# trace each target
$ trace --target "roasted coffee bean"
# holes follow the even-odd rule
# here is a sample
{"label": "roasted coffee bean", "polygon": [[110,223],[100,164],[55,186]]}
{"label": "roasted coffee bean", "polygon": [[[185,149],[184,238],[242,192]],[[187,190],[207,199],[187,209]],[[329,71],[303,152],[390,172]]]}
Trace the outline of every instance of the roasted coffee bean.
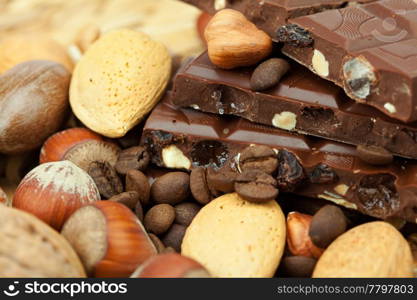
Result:
{"label": "roasted coffee bean", "polygon": [[138,146],[130,148],[124,150],[119,153],[118,159],[115,167],[118,173],[122,174],[126,174],[129,170],[134,169],[142,171],[146,169],[148,165],[150,160],[150,154],[146,151],[145,147]]}
{"label": "roasted coffee bean", "polygon": [[289,71],[290,67],[289,63],[286,60],[278,58],[271,58],[257,66],[252,75],[250,81],[251,89],[255,91],[263,91],[271,88],[277,85],[280,81],[283,76]]}
{"label": "roasted coffee bean", "polygon": [[316,259],[304,256],[288,256],[282,259],[281,266],[282,270],[285,275],[289,277],[306,278],[311,277],[312,274],[317,261]]}
{"label": "roasted coffee bean", "polygon": [[390,174],[374,174],[363,176],[358,185],[353,188],[359,201],[360,210],[371,216],[384,219],[391,216],[400,209],[399,197],[394,184],[396,177]]}
{"label": "roasted coffee bean", "polygon": [[274,150],[266,146],[260,145],[250,146],[244,149],[241,154],[239,160],[240,167],[243,172],[250,169],[257,169],[269,174],[275,173],[278,165],[278,161],[276,157]]}
{"label": "roasted coffee bean", "polygon": [[190,225],[194,217],[196,216],[200,209],[200,207],[198,204],[187,202],[175,205],[175,221],[176,223],[181,225],[188,226]]}
{"label": "roasted coffee bean", "polygon": [[236,172],[223,170],[217,171],[212,168],[208,168],[206,172],[207,182],[209,189],[213,195],[213,192],[228,193],[234,192],[234,183],[236,178],[238,174]]}
{"label": "roasted coffee bean", "polygon": [[309,231],[309,235],[313,243],[318,247],[323,248],[327,248],[331,243],[335,239],[346,231],[347,227],[347,221],[345,216],[342,210],[338,207],[334,205],[324,205],[313,217],[310,226]]}
{"label": "roasted coffee bean", "polygon": [[109,199],[109,201],[112,201],[120,203],[124,205],[133,210],[136,208],[136,205],[139,200],[139,194],[135,191],[127,191],[129,192],[124,192],[120,194],[114,196]]}
{"label": "roasted coffee bean", "polygon": [[162,241],[167,248],[172,247],[176,252],[180,252],[181,250],[181,245],[185,234],[186,228],[185,226],[177,224],[174,223],[162,239]]}
{"label": "roasted coffee bean", "polygon": [[374,165],[384,165],[392,163],[393,159],[393,155],[387,150],[383,148],[378,146],[366,145],[358,145],[356,149],[357,151],[358,157],[363,161],[369,164]]}
{"label": "roasted coffee bean", "polygon": [[304,180],[306,176],[304,170],[302,166],[295,155],[289,151],[283,150],[279,150],[277,158],[278,158],[277,185],[280,191],[287,192],[293,192]]}
{"label": "roasted coffee bean", "polygon": [[212,200],[212,195],[209,189],[206,176],[206,168],[200,167],[196,168],[195,168],[191,171],[190,180],[190,186],[191,192],[195,200],[201,204],[204,205],[208,203]]}
{"label": "roasted coffee bean", "polygon": [[159,235],[165,233],[171,226],[175,219],[175,208],[168,204],[158,204],[149,209],[145,216],[144,221],[144,225],[147,231]]}
{"label": "roasted coffee bean", "polygon": [[138,219],[143,223],[144,219],[144,216],[143,209],[141,201],[137,201],[135,208],[135,213]]}
{"label": "roasted coffee bean", "polygon": [[161,240],[154,234],[153,233],[149,233],[148,235],[151,240],[155,246],[155,247],[157,250],[158,254],[162,253],[165,249],[165,247]]}
{"label": "roasted coffee bean", "polygon": [[145,206],[149,204],[150,192],[150,187],[147,176],[143,173],[141,171],[135,170],[131,170],[127,172],[126,177],[126,191],[135,191],[137,192],[139,196],[139,200],[143,206]]}
{"label": "roasted coffee bean", "polygon": [[297,47],[306,47],[310,46],[313,42],[313,40],[309,32],[295,24],[289,24],[283,26],[279,28],[276,35],[279,42],[287,43],[292,46]]}
{"label": "roasted coffee bean", "polygon": [[235,191],[243,198],[248,201],[255,202],[263,202],[275,199],[278,195],[278,190],[276,187],[276,181],[273,177],[266,173],[259,170],[249,170],[242,173],[236,178],[235,185]]}
{"label": "roasted coffee bean", "polygon": [[318,165],[309,173],[309,179],[311,183],[318,184],[327,184],[336,183],[339,179],[338,175],[337,174],[332,168],[325,164],[322,163]]}
{"label": "roasted coffee bean", "polygon": [[88,169],[88,173],[93,179],[96,184],[99,191],[102,196],[106,199],[108,199],[123,192],[123,185],[121,181],[114,168],[107,162],[97,162],[97,161],[90,164]]}
{"label": "roasted coffee bean", "polygon": [[159,204],[164,203],[174,205],[183,201],[187,199],[190,193],[190,177],[187,173],[181,172],[171,172],[157,178],[151,187],[151,195],[154,202]]}

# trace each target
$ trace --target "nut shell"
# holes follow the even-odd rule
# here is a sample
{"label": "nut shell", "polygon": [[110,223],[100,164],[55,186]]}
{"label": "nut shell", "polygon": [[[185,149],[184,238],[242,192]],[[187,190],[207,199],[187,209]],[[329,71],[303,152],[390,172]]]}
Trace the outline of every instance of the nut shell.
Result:
{"label": "nut shell", "polygon": [[94,140],[101,141],[102,139],[99,135],[86,128],[71,128],[56,133],[48,138],[43,145],[41,149],[40,158],[40,164],[48,162],[59,161],[63,159],[68,150],[77,145],[85,141]]}
{"label": "nut shell", "polygon": [[78,257],[70,245],[62,236],[35,217],[29,214],[19,210],[2,206],[0,210],[0,238],[2,242],[0,244],[0,277],[29,277],[33,278],[44,277],[85,277],[85,273],[82,265]]}
{"label": "nut shell", "polygon": [[131,275],[137,267],[150,257],[157,253],[156,249],[139,220],[135,216],[130,209],[123,205],[112,201],[99,201],[85,206],[76,211],[68,220],[63,227],[62,232],[63,236],[68,240],[80,257],[84,264],[88,273],[95,277],[127,277]]}
{"label": "nut shell", "polygon": [[400,232],[391,225],[385,222],[378,221],[363,224],[353,228],[337,238],[324,252],[317,263],[312,277],[334,277],[339,278],[356,277],[380,277],[384,278],[397,277],[412,277],[413,273],[412,271],[413,261],[410,247]]}
{"label": "nut shell", "polygon": [[13,207],[26,211],[36,216],[57,230],[61,228],[63,224],[73,212],[83,205],[91,202],[100,200],[100,196],[97,188],[91,177],[85,172],[69,161],[61,161],[42,164],[31,171],[25,176],[17,188],[12,203]]}

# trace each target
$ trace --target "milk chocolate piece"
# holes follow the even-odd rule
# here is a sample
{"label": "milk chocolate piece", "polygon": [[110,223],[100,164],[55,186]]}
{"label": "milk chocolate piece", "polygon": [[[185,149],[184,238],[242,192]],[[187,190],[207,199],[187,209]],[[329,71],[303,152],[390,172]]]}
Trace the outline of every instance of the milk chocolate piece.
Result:
{"label": "milk chocolate piece", "polygon": [[331,9],[343,7],[348,3],[352,4],[369,2],[374,0],[289,0],[182,0],[182,1],[193,5],[211,14],[215,14],[219,10],[226,8],[234,9],[241,12],[252,22],[259,28],[268,33],[271,37],[275,37],[276,30],[281,26],[286,24],[287,20],[291,18],[308,15]]}
{"label": "milk chocolate piece", "polygon": [[290,70],[275,88],[260,93],[252,91],[250,87],[250,79],[254,68],[246,68],[226,71],[216,68],[210,61],[207,54],[203,54],[179,72],[175,80],[173,102],[179,106],[196,108],[203,111],[219,114],[229,114],[243,117],[251,121],[301,133],[322,137],[355,145],[372,145],[384,148],[395,155],[417,159],[417,123],[406,125],[385,115],[372,107],[358,103],[348,98],[340,88],[320,78],[294,62]]}
{"label": "milk chocolate piece", "polygon": [[406,160],[396,159],[391,165],[376,167],[365,163],[357,157],[355,147],[335,142],[304,136],[249,122],[241,118],[236,118],[229,116],[217,116],[188,109],[176,107],[166,98],[152,112],[145,125],[142,137],[141,144],[146,145],[151,154],[152,161],[159,166],[166,167],[168,163],[178,162],[173,166],[186,166],[190,169],[200,166],[210,166],[217,169],[231,170],[238,171],[239,155],[247,146],[253,144],[266,145],[278,150],[284,149],[294,154],[299,160],[307,175],[314,171],[317,166],[325,164],[337,174],[337,179],[326,183],[310,183],[307,176],[305,181],[294,193],[315,198],[322,198],[379,218],[400,217],[412,222],[417,222],[417,164]]}
{"label": "milk chocolate piece", "polygon": [[299,47],[290,43],[285,35],[288,25],[284,26],[278,33],[287,42],[282,49],[283,53],[304,65],[320,76],[341,86],[352,99],[375,107],[390,117],[406,122],[412,122],[417,120],[417,2],[413,0],[382,0],[371,3],[331,10],[307,16],[300,17],[289,20],[292,25],[307,31],[313,41],[312,45],[305,47]]}

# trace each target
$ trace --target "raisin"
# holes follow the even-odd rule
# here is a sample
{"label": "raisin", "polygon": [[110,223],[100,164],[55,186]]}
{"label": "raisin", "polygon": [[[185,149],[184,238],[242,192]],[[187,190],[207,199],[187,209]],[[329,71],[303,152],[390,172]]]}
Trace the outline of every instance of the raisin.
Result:
{"label": "raisin", "polygon": [[325,164],[320,163],[309,173],[309,179],[311,183],[318,184],[329,184],[337,182],[339,178],[337,174],[332,168]]}
{"label": "raisin", "polygon": [[309,32],[295,24],[289,24],[281,27],[277,30],[277,34],[276,34],[278,41],[285,43],[287,43],[292,46],[297,47],[307,47],[313,44],[313,40]]}
{"label": "raisin", "polygon": [[305,177],[305,172],[301,164],[298,160],[296,156],[292,153],[285,150],[280,150],[277,157],[278,159],[278,164],[277,181],[278,187],[281,191],[286,192],[292,192],[304,181]]}
{"label": "raisin", "polygon": [[362,178],[357,188],[356,193],[362,208],[368,214],[374,217],[382,218],[386,218],[394,214],[400,207],[399,197],[395,187],[395,176],[388,174],[375,174],[365,176]]}

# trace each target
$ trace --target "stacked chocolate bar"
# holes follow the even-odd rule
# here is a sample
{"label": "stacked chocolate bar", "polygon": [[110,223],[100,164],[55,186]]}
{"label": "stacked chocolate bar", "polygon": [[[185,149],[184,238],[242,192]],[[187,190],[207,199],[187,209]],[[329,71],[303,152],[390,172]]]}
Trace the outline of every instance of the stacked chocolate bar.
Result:
{"label": "stacked chocolate bar", "polygon": [[417,223],[417,84],[417,0],[366,0],[361,1],[319,0],[315,1],[253,0],[218,1],[212,0],[183,0],[213,14],[227,7],[242,12],[246,18],[268,34],[274,42],[271,56],[287,60],[290,69],[277,84],[263,91],[255,90],[250,81],[259,65],[227,69],[217,67],[207,52],[186,64],[177,74],[174,84],[174,91],[154,109],[145,126],[142,141],[152,150],[154,163],[168,168],[191,169],[201,166],[240,172],[240,157],[243,150],[250,145],[265,145],[275,149],[279,157],[282,150],[291,155],[283,155],[277,164],[288,172],[287,180],[296,183],[280,190],[314,198],[325,199],[374,217],[385,219],[395,217]]}

